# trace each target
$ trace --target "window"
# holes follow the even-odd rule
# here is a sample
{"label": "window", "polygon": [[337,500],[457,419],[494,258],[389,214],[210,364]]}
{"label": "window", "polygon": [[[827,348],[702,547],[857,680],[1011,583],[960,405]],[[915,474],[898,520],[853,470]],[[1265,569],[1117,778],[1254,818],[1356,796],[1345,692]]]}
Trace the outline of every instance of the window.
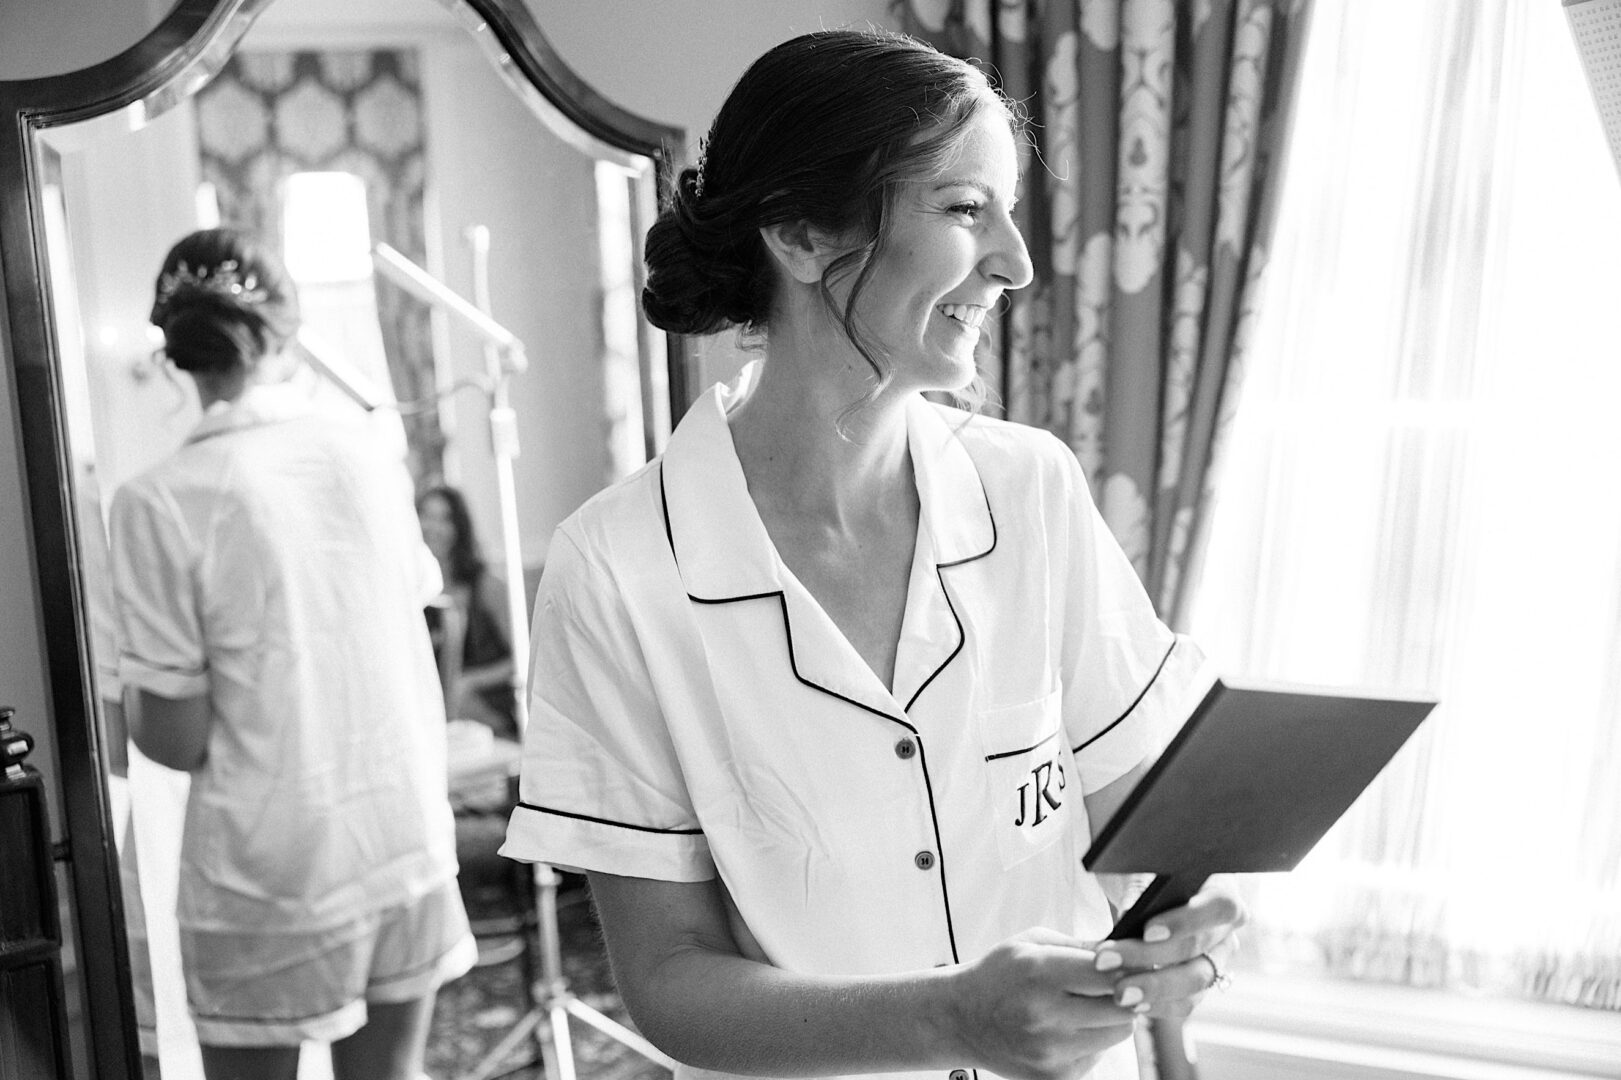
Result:
{"label": "window", "polygon": [[1251,339],[1246,380],[1217,483],[1215,516],[1190,627],[1227,672],[1249,678],[1391,687],[1437,694],[1442,706],[1365,797],[1294,874],[1256,878],[1248,961],[1263,967],[1621,1010],[1621,419],[1621,187],[1560,6],[1545,0],[1473,1],[1317,0],[1265,301]]}
{"label": "window", "polygon": [[299,294],[301,321],[300,337],[313,368],[322,374],[319,391],[340,408],[352,397],[376,403],[392,400],[391,385],[373,277],[367,191],[363,178],[347,172],[298,172],[287,177],[283,191],[284,261]]}

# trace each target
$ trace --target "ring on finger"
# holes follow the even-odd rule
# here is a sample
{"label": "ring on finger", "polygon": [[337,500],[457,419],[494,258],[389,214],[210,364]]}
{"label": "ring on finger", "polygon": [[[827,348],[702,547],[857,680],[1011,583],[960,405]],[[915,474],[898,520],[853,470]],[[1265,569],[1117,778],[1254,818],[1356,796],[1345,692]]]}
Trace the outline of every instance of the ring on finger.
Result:
{"label": "ring on finger", "polygon": [[1221,970],[1214,958],[1206,952],[1199,955],[1209,964],[1212,972],[1212,978],[1207,988],[1224,991],[1228,989],[1232,983],[1231,976]]}

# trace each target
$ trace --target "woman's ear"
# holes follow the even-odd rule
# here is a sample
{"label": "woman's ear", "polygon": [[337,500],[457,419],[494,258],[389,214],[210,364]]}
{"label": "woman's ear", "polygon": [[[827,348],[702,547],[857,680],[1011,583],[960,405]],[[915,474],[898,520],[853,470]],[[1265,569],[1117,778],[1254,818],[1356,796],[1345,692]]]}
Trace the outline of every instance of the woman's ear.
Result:
{"label": "woman's ear", "polygon": [[828,265],[844,251],[830,236],[802,221],[761,227],[760,234],[768,250],[781,268],[795,280],[805,284],[816,284],[820,282]]}

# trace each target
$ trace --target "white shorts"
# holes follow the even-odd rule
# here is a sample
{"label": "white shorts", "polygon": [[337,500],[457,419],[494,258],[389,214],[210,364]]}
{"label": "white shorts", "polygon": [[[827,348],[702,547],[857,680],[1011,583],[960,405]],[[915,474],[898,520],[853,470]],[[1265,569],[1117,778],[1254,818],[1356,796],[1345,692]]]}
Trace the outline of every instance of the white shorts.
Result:
{"label": "white shorts", "polygon": [[297,1045],[305,1041],[333,1042],[352,1034],[367,1023],[367,1002],[396,1003],[418,1000],[471,969],[478,955],[455,880],[412,902],[367,915],[350,923],[322,931],[281,934],[181,930],[181,950],[190,1008],[201,1044],[226,1047]]}

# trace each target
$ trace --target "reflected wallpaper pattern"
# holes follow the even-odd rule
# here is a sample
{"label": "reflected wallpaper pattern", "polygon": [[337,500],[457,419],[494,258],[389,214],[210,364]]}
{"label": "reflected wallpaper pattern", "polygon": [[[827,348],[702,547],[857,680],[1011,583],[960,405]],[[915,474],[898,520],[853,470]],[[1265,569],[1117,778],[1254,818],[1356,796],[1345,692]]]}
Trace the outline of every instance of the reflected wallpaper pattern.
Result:
{"label": "reflected wallpaper pattern", "polygon": [[[236,54],[195,98],[202,180],[216,188],[221,223],[279,238],[283,233],[281,189],[287,177],[302,171],[343,171],[360,177],[366,188],[372,239],[386,242],[419,264],[425,261],[424,187],[426,145],[419,60],[413,49],[313,51],[246,51]],[[381,279],[375,286],[384,347],[395,396],[403,403],[431,400],[436,385],[427,307]],[[402,409],[413,476],[419,484],[440,474],[444,441],[435,410]]]}

